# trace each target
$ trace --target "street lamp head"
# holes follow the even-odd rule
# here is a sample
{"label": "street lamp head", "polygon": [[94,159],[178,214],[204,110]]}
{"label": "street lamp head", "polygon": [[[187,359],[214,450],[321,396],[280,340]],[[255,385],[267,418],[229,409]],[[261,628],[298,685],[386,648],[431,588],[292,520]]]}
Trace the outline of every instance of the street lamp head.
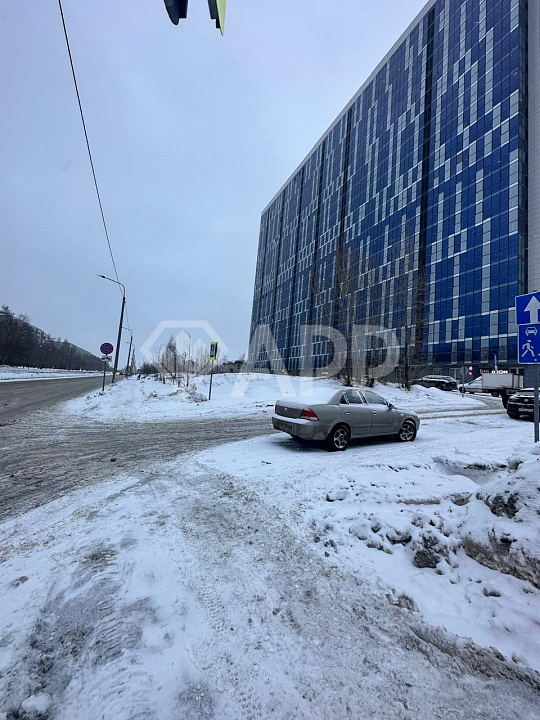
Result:
{"label": "street lamp head", "polygon": [[121,286],[123,296],[125,297],[125,285],[118,280],[115,280],[106,276],[101,274],[97,274],[99,278],[100,277],[107,280],[112,282],[120,286]]}

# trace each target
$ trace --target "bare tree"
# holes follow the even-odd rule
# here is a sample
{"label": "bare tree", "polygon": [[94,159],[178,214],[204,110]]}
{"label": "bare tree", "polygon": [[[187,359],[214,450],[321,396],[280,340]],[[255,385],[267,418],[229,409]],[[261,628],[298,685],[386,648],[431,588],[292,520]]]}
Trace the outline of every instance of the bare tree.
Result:
{"label": "bare tree", "polygon": [[[333,307],[331,311],[331,320],[335,329],[339,330],[345,339],[347,346],[347,350],[344,365],[338,376],[346,386],[352,386],[356,378],[353,359],[353,336],[356,312],[356,296],[358,289],[358,270],[354,252],[350,248],[337,253],[333,302]],[[328,289],[323,286],[321,274],[317,279],[315,272],[310,279],[310,291],[314,298],[314,304],[316,298],[324,298],[325,293]]]}
{"label": "bare tree", "polygon": [[169,377],[170,382],[176,382],[179,366],[179,353],[173,336],[171,335],[165,347],[160,350],[158,354],[158,364],[162,372]]}

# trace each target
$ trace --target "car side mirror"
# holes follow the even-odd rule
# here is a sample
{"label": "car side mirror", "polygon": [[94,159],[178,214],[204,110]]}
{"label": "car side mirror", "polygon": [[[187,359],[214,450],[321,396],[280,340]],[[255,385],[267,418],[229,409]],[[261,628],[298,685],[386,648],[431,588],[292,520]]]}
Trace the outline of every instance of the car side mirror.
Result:
{"label": "car side mirror", "polygon": [[391,410],[395,408],[395,407],[392,403],[388,402],[387,401],[388,410]]}

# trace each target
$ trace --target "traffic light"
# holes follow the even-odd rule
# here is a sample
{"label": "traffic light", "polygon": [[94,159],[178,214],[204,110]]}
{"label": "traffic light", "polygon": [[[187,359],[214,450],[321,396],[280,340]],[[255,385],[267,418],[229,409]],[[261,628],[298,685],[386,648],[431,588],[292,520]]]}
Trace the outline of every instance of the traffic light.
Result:
{"label": "traffic light", "polygon": [[[164,0],[165,5],[170,19],[176,26],[179,22],[179,20],[187,18],[188,0]],[[222,36],[224,32],[224,28],[226,5],[227,0],[208,0],[208,3],[211,19],[216,21],[216,28],[220,29]]]}
{"label": "traffic light", "polygon": [[170,19],[173,23],[173,24],[178,25],[180,18],[185,19],[187,15],[188,0],[164,0],[165,5]]}
{"label": "traffic light", "polygon": [[216,24],[216,28],[220,29],[222,36],[224,31],[226,4],[227,0],[208,0],[209,9],[211,19],[215,20]]}

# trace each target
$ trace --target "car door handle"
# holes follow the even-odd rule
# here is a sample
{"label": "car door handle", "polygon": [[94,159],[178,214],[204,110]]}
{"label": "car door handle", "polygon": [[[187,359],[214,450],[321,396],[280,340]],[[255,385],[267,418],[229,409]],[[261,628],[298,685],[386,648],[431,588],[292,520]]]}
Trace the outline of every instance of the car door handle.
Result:
{"label": "car door handle", "polygon": [[350,411],[344,411],[345,416],[346,415],[350,414]]}

